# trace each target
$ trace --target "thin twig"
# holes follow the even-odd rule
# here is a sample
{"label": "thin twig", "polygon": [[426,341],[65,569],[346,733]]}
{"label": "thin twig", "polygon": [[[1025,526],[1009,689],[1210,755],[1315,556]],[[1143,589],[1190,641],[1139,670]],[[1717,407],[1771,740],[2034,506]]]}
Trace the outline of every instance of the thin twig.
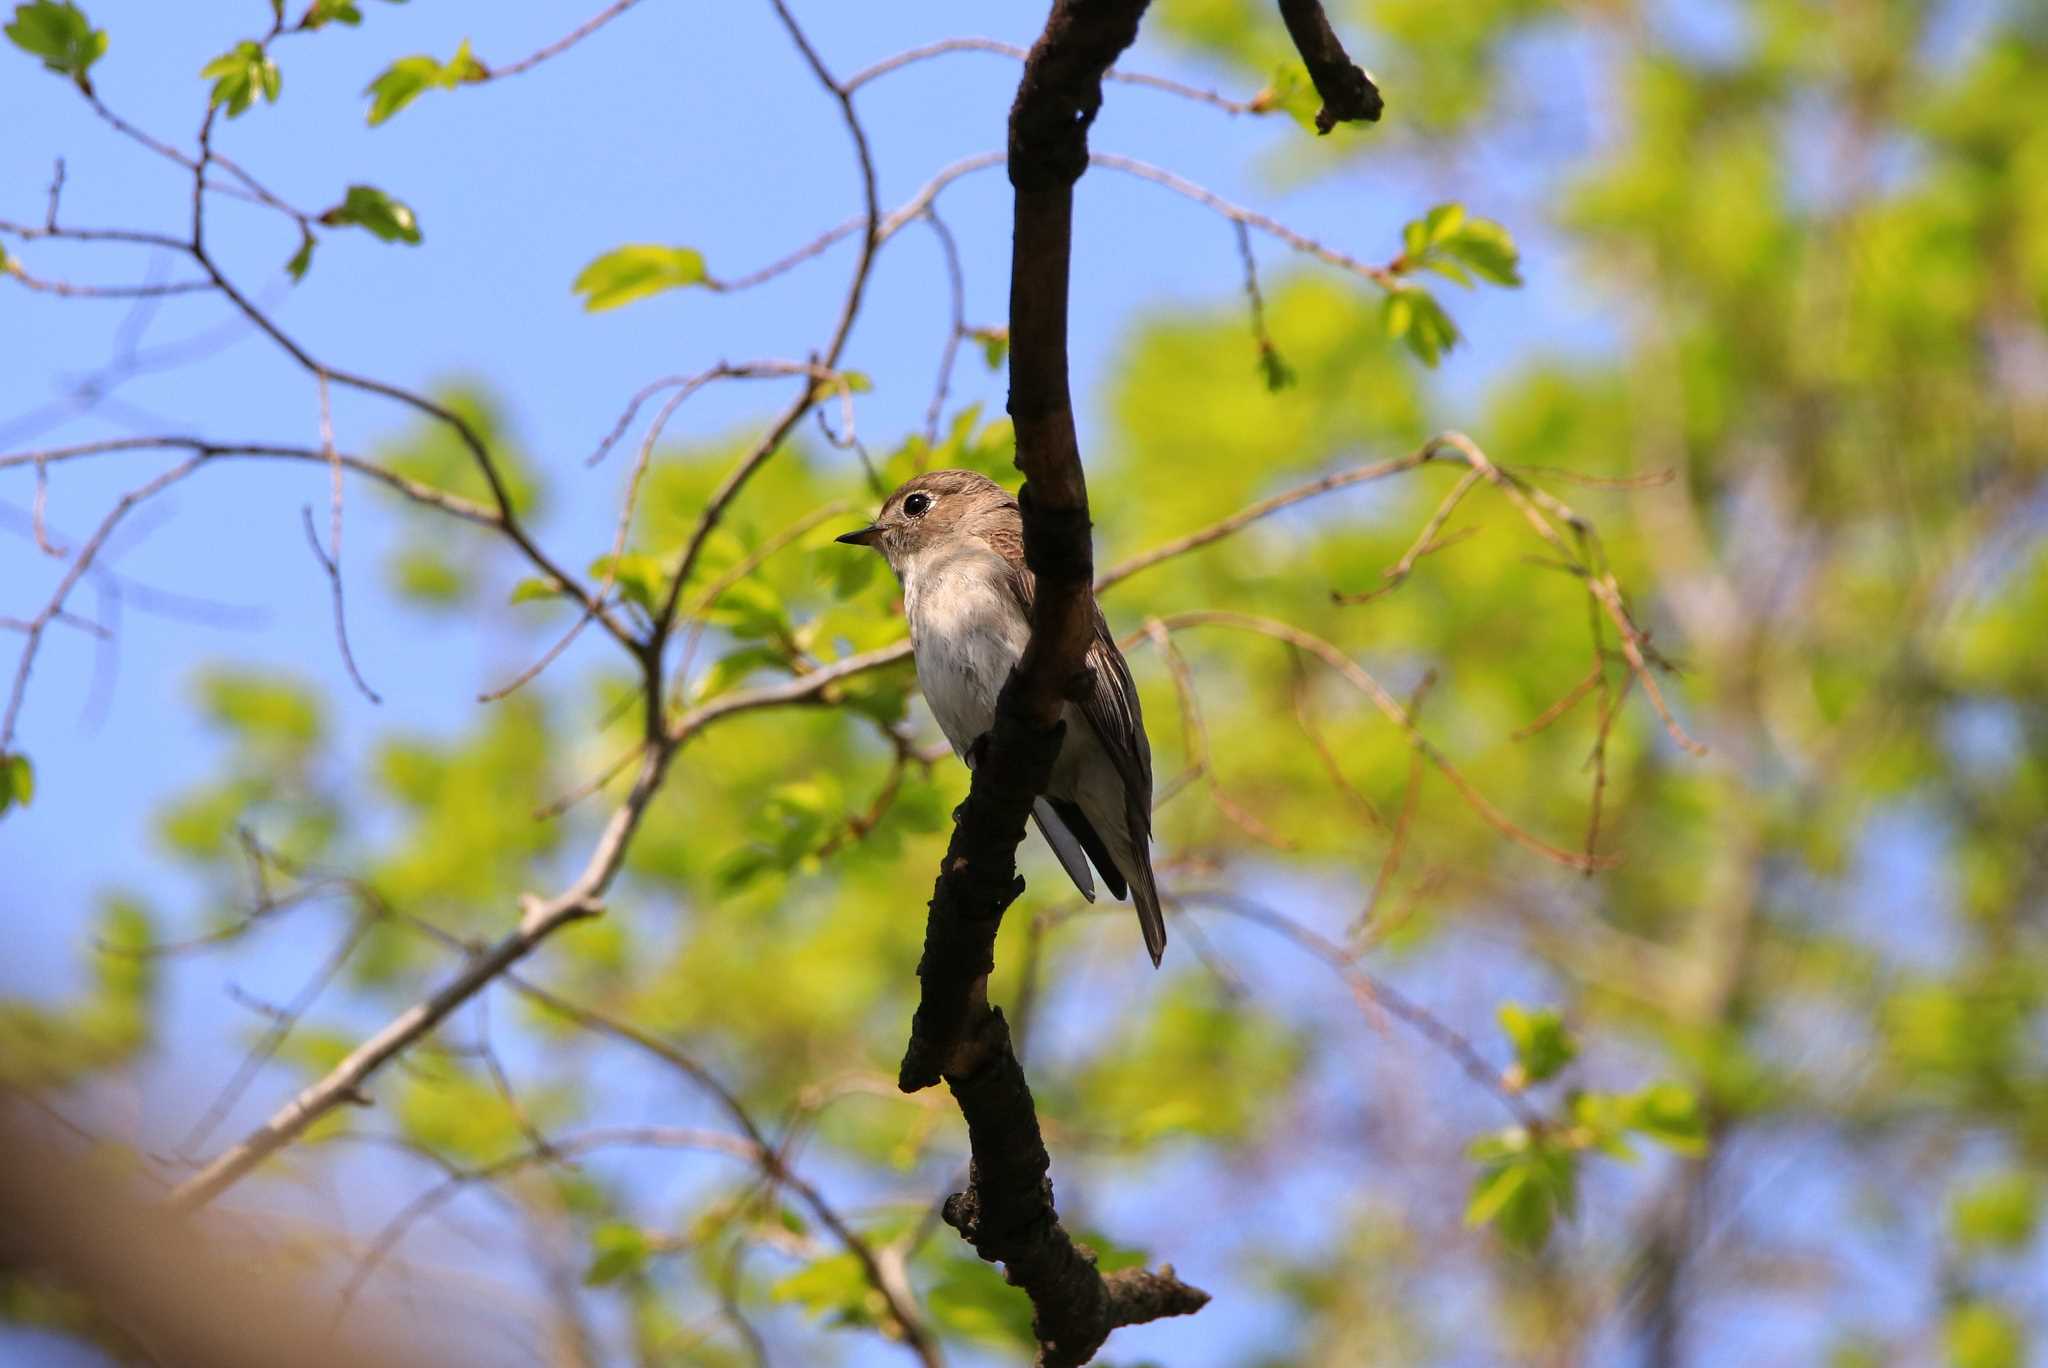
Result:
{"label": "thin twig", "polygon": [[1510,820],[1482,795],[1452,762],[1419,732],[1405,708],[1363,668],[1331,643],[1292,625],[1259,616],[1225,611],[1194,611],[1165,617],[1161,622],[1169,632],[1195,626],[1217,626],[1252,632],[1294,645],[1318,657],[1372,701],[1377,708],[1407,736],[1410,744],[1432,765],[1449,780],[1479,818],[1505,836],[1552,861],[1573,869],[1602,868],[1618,863],[1613,857],[1591,858],[1548,842]]}
{"label": "thin twig", "polygon": [[563,37],[539,49],[527,57],[501,67],[487,68],[485,80],[498,80],[521,74],[569,49],[634,6],[639,0],[614,0],[614,2]]}

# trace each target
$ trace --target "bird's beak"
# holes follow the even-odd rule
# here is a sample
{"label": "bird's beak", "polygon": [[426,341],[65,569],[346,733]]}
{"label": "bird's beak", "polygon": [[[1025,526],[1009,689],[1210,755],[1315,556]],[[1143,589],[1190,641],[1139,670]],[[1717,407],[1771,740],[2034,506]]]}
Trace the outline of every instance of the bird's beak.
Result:
{"label": "bird's beak", "polygon": [[878,525],[871,525],[864,528],[838,536],[835,541],[841,543],[862,546],[871,546],[884,530]]}

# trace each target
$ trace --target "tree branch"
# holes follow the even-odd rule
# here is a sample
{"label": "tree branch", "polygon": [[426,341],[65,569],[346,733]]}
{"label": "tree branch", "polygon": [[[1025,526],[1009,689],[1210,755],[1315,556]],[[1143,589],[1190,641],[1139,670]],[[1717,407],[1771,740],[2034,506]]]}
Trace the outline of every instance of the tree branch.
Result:
{"label": "tree branch", "polygon": [[1014,860],[1032,802],[1044,790],[1064,736],[1062,712],[1094,631],[1093,566],[1087,496],[1068,384],[1067,329],[1073,186],[1088,166],[1087,131],[1101,103],[1103,74],[1134,39],[1147,0],[1055,0],[1043,34],[1030,53],[1010,117],[1008,167],[1015,194],[1010,316],[1011,382],[1008,407],[1016,430],[1025,559],[1037,578],[1029,643],[999,696],[993,728],[983,742],[931,900],[920,974],[921,992],[898,1082],[906,1093],[946,1078],[967,1123],[972,1157],[967,1190],[948,1199],[944,1216],[984,1259],[1000,1263],[1032,1301],[1041,1365],[1086,1364],[1116,1326],[1197,1311],[1209,1298],[1165,1271],[1105,1279],[1059,1224],[1034,1104],[1002,1014],[987,1002],[986,988],[1002,914],[1022,891]]}
{"label": "tree branch", "polygon": [[1340,121],[1376,122],[1383,111],[1383,99],[1371,78],[1351,61],[1329,23],[1320,0],[1279,0],[1279,9],[1291,37],[1324,104],[1315,118],[1319,134],[1327,135]]}

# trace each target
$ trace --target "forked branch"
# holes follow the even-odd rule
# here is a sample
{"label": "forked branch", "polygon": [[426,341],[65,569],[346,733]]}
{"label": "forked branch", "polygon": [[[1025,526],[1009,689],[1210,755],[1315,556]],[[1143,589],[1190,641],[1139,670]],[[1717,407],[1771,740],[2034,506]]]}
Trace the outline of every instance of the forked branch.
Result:
{"label": "forked branch", "polygon": [[1135,38],[1147,0],[1056,0],[1043,34],[1030,52],[1010,118],[1008,167],[1015,194],[1010,316],[1011,372],[1009,411],[1016,429],[1025,558],[1037,579],[1030,638],[1000,697],[930,901],[918,1006],[898,1083],[907,1092],[946,1079],[967,1123],[972,1157],[968,1188],[945,1202],[945,1220],[1030,1297],[1041,1365],[1084,1365],[1117,1326],[1195,1312],[1208,1295],[1179,1281],[1170,1269],[1105,1278],[1060,1224],[1033,1100],[1002,1013],[986,1001],[994,941],[1003,914],[1022,889],[1014,859],[1033,800],[1044,790],[1062,741],[1068,682],[1081,668],[1093,630],[1093,563],[1086,487],[1072,411],[1066,342],[1073,187],[1088,166],[1087,131],[1101,103],[1103,75]]}

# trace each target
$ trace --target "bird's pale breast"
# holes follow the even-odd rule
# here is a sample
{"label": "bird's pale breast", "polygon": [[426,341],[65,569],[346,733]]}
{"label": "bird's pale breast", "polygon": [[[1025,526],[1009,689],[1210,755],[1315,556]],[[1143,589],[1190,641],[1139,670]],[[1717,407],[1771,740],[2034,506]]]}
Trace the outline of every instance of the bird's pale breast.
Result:
{"label": "bird's pale breast", "polygon": [[1029,625],[1005,579],[1011,572],[1000,556],[978,543],[928,551],[904,566],[905,610],[909,622],[920,689],[955,753],[962,753],[992,725],[997,695],[1028,640]]}

